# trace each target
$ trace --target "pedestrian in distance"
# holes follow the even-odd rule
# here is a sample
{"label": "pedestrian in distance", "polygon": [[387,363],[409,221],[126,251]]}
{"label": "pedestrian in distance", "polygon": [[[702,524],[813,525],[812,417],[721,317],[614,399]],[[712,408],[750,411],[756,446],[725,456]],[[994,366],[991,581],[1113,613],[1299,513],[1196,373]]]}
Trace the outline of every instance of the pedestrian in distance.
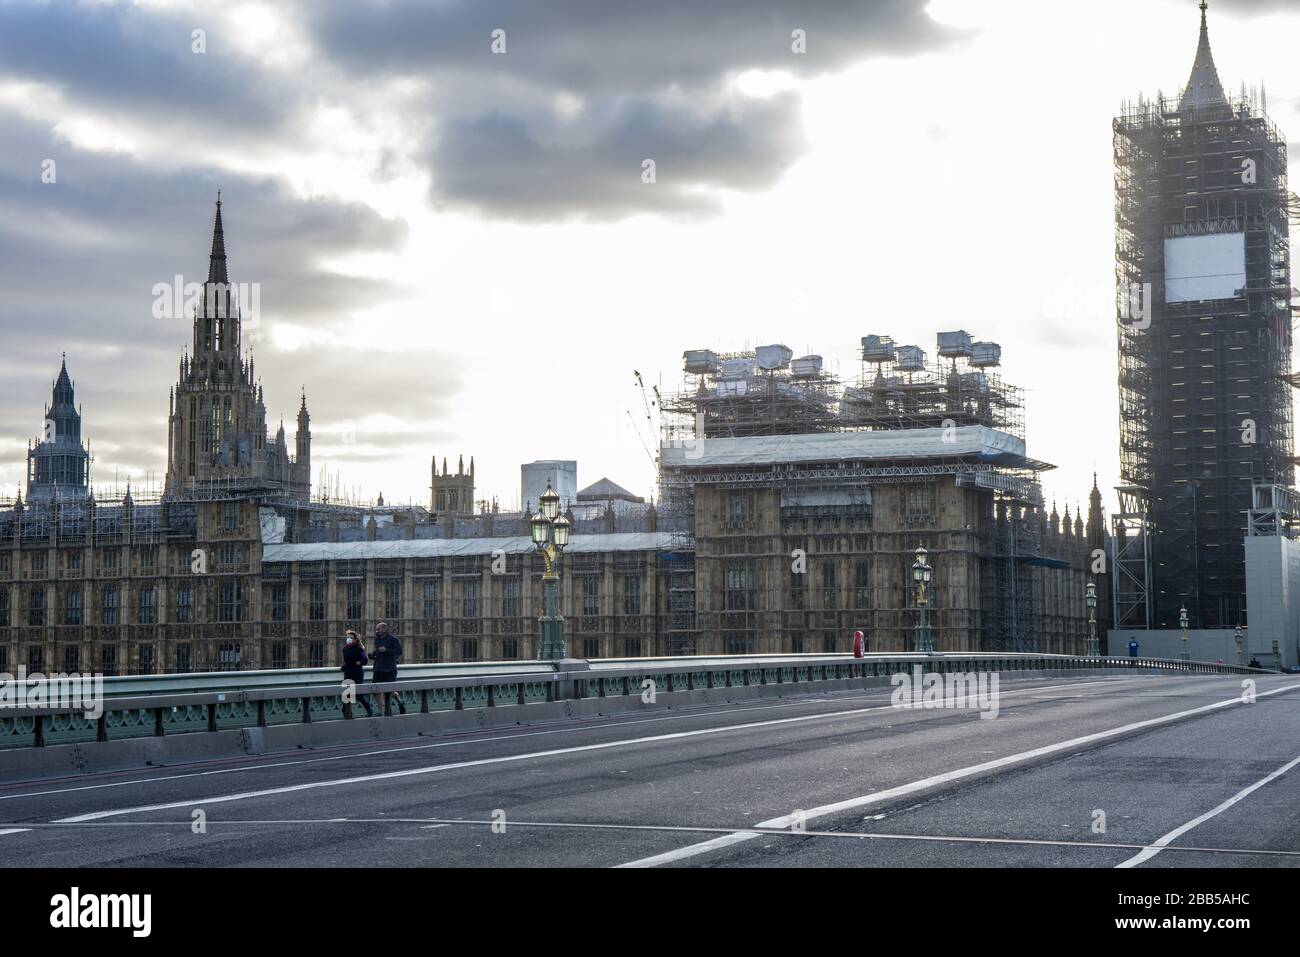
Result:
{"label": "pedestrian in distance", "polygon": [[[372,680],[376,683],[397,681],[398,662],[402,655],[402,648],[398,637],[391,632],[387,622],[378,622],[376,629],[371,658],[374,666]],[[401,713],[405,715],[406,709],[400,694],[396,694],[397,702]],[[384,701],[388,693],[381,693],[380,702]]]}
{"label": "pedestrian in distance", "polygon": [[[354,687],[363,683],[364,679],[364,667],[369,661],[363,644],[355,631],[348,629],[345,634],[345,641],[342,656],[342,669],[345,681],[352,681]],[[368,716],[373,717],[373,709],[367,697],[360,697],[353,695],[358,697]]]}

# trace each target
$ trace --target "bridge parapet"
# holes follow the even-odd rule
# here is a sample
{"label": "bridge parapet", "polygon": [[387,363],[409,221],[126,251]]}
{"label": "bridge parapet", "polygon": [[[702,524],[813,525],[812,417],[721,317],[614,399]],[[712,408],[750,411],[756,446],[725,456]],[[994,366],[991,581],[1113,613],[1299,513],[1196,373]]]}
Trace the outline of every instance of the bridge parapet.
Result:
{"label": "bridge parapet", "polygon": [[[863,679],[882,679],[920,667],[923,672],[1071,673],[1141,671],[1207,674],[1246,674],[1267,672],[1216,663],[1149,658],[1108,658],[1061,655],[952,653],[936,654],[872,655],[859,659],[844,655],[765,655],[486,663],[463,666],[409,666],[397,682],[355,685],[356,696],[384,693],[384,717],[392,717],[394,697],[413,715],[519,707],[522,721],[531,705],[569,701],[623,699],[652,705],[660,696],[719,689],[764,688],[777,692],[827,689]],[[281,675],[277,685],[267,679],[277,672],[248,672],[243,687],[236,683],[242,673],[149,677],[167,689],[140,692],[150,681],[106,679],[101,714],[88,717],[83,703],[55,701],[50,687],[38,706],[0,705],[0,750],[67,745],[92,746],[113,741],[356,720],[353,707],[344,701],[344,682],[327,679],[330,669],[312,669]],[[35,681],[3,700],[32,702]]]}

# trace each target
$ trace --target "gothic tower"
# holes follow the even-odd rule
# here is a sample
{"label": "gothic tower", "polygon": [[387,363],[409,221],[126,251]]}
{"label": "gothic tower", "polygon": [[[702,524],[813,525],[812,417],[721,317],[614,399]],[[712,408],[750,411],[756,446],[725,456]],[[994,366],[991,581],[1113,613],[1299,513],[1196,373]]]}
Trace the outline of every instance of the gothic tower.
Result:
{"label": "gothic tower", "polygon": [[438,470],[437,457],[433,456],[431,470],[431,511],[437,514],[446,514],[469,516],[473,514],[474,506],[474,461],[472,456],[468,471],[464,469],[463,455],[459,459],[456,473],[450,473],[444,457],[441,475]]}
{"label": "gothic tower", "polygon": [[289,456],[282,425],[275,441],[268,441],[263,389],[255,378],[252,356],[242,351],[240,286],[229,282],[221,200],[218,192],[207,278],[193,316],[192,355],[183,356],[170,410],[168,428],[168,464],[165,493],[174,497],[220,490],[236,494],[262,494],[306,501],[310,494],[310,439],[305,394],[298,418],[297,459]]}
{"label": "gothic tower", "polygon": [[68,375],[65,355],[60,371],[53,385],[52,399],[45,411],[45,424],[41,440],[34,445],[28,445],[27,498],[29,502],[47,500],[53,497],[84,497],[87,493],[89,454],[82,441],[80,412],[76,409],[73,384]]}
{"label": "gothic tower", "polygon": [[1130,102],[1114,121],[1121,462],[1121,517],[1137,530],[1121,553],[1112,583],[1120,613],[1115,627],[1177,628],[1180,608],[1185,605],[1195,628],[1232,628],[1244,619],[1246,515],[1252,504],[1252,483],[1294,485],[1291,383],[1291,274],[1288,213],[1287,140],[1267,117],[1264,96],[1227,94],[1214,62],[1204,1],[1194,63],[1181,97]]}

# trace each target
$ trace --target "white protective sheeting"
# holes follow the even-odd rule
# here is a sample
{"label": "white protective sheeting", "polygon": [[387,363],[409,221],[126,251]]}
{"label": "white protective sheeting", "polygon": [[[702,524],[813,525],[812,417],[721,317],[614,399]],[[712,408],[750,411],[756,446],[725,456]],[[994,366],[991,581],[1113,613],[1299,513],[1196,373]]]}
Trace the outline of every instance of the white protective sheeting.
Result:
{"label": "white protective sheeting", "polygon": [[1171,303],[1235,298],[1246,284],[1244,232],[1178,237],[1164,240],[1165,268],[1165,298]]}
{"label": "white protective sheeting", "polygon": [[[262,563],[309,561],[420,558],[435,558],[453,556],[490,555],[500,551],[506,554],[522,554],[536,551],[530,538],[523,536],[508,537],[452,539],[424,539],[388,541],[333,542],[264,545]],[[564,554],[615,551],[652,551],[670,547],[672,535],[666,532],[641,532],[572,536]]]}
{"label": "white protective sheeting", "polygon": [[259,515],[262,544],[280,543],[284,541],[286,522],[285,518],[281,516],[272,508],[263,506],[259,508]]}
{"label": "white protective sheeting", "polygon": [[988,461],[1001,461],[1024,458],[1025,441],[1009,433],[980,426],[967,426],[949,430],[939,429],[887,430],[784,436],[691,439],[687,445],[666,444],[661,447],[661,461],[665,467],[707,467],[884,460],[888,461],[975,457]]}

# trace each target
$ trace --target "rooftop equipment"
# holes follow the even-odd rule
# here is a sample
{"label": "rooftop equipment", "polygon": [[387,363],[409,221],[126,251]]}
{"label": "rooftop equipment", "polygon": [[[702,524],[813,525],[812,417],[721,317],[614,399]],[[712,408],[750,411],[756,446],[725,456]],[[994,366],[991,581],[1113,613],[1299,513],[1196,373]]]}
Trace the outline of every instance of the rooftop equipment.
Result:
{"label": "rooftop equipment", "polygon": [[689,374],[716,374],[719,369],[719,361],[717,355],[711,350],[689,350],[683,353],[685,372]]}
{"label": "rooftop equipment", "polygon": [[874,335],[868,335],[861,338],[863,360],[869,362],[881,362],[892,361],[895,357],[895,345],[891,337]]}
{"label": "rooftop equipment", "polygon": [[781,343],[757,347],[755,351],[757,367],[764,370],[777,370],[787,368],[793,355],[793,351]]}
{"label": "rooftop equipment", "polygon": [[808,378],[813,378],[821,374],[823,366],[823,358],[819,355],[811,355],[794,359],[791,364],[792,376],[797,379]]}
{"label": "rooftop equipment", "polygon": [[963,358],[972,356],[972,343],[971,336],[963,330],[948,332],[938,332],[937,337],[937,352],[940,357],[947,358]]}
{"label": "rooftop equipment", "polygon": [[1001,358],[1001,346],[993,342],[975,342],[972,346],[972,355],[970,361],[971,366],[983,368],[999,366]]}
{"label": "rooftop equipment", "polygon": [[721,376],[726,379],[737,379],[746,378],[755,374],[756,364],[755,358],[732,358],[721,361]]}
{"label": "rooftop equipment", "polygon": [[922,371],[925,367],[925,352],[917,346],[909,345],[896,347],[896,356],[894,368],[900,371]]}

